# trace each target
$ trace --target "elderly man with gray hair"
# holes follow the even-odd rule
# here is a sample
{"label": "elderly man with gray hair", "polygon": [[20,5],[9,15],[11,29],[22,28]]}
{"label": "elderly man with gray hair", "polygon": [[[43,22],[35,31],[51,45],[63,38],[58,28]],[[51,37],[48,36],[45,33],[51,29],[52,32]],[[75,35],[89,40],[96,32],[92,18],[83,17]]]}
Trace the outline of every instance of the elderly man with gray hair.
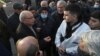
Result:
{"label": "elderly man with gray hair", "polygon": [[59,0],[56,5],[57,6],[57,10],[52,13],[52,18],[53,18],[55,22],[54,24],[55,28],[54,26],[55,30],[54,28],[55,35],[58,28],[63,20],[63,16],[64,14],[63,13],[66,6],[66,2],[62,0]]}
{"label": "elderly man with gray hair", "polygon": [[20,18],[20,23],[16,31],[18,39],[28,36],[33,36],[37,38],[37,35],[35,29],[36,29],[35,26],[35,18],[34,18],[32,13],[29,11],[23,11],[20,13],[19,20]]}
{"label": "elderly man with gray hair", "polygon": [[64,14],[63,13],[66,6],[66,2],[62,0],[59,0],[56,5],[57,6],[57,10],[52,13],[52,17],[54,20],[54,38],[55,36],[55,35],[57,31],[58,28],[63,20],[63,16]]}
{"label": "elderly man with gray hair", "polygon": [[81,56],[100,56],[100,30],[93,30],[91,31],[90,31],[86,33],[84,33],[81,37],[81,39],[78,50],[78,55]]}

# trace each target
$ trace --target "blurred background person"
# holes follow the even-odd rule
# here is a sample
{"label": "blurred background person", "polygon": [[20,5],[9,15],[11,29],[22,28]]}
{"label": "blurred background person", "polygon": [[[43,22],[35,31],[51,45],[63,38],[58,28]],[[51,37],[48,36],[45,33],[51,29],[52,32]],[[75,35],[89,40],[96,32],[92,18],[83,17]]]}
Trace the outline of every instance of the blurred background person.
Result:
{"label": "blurred background person", "polygon": [[89,26],[90,26],[92,30],[99,30],[100,28],[100,10],[97,10],[93,12],[92,11],[89,22]]}
{"label": "blurred background person", "polygon": [[33,6],[31,6],[27,9],[30,11],[31,11],[34,17],[37,18],[38,14],[37,12],[37,8]]}
{"label": "blurred background person", "polygon": [[50,7],[49,6],[49,2],[46,0],[42,0],[40,3],[40,7],[39,8],[43,7],[47,7],[49,11],[49,13],[52,13],[52,11]]}
{"label": "blurred background person", "polygon": [[78,3],[79,0],[67,0],[67,5],[70,4],[74,3]]}
{"label": "blurred background person", "polygon": [[[12,56],[11,48],[9,38],[10,40],[10,36],[7,29],[7,19],[8,19],[3,8],[3,5],[6,3],[4,1],[0,0],[0,55],[3,56]],[[6,54],[5,55],[5,53],[6,53]]]}
{"label": "blurred background person", "polygon": [[56,11],[56,3],[53,1],[49,3],[49,7],[51,8],[52,12]]}
{"label": "blurred background person", "polygon": [[8,18],[4,10],[4,6],[6,3],[4,1],[0,0],[0,19],[6,24],[7,24],[7,20]]}
{"label": "blurred background person", "polygon": [[20,22],[19,20],[19,16],[21,12],[23,9],[23,5],[19,3],[14,3],[13,6],[14,12],[9,18],[7,21],[7,27],[9,32],[12,38],[13,37],[15,42],[15,44],[17,40],[15,39],[17,38],[16,35],[16,30]]}
{"label": "blurred background person", "polygon": [[27,9],[29,9],[27,8],[31,6],[31,0],[25,0],[26,8]]}
{"label": "blurred background person", "polygon": [[94,7],[93,5],[94,10],[100,10],[100,0],[95,0]]}
{"label": "blurred background person", "polygon": [[76,3],[81,7],[82,11],[82,17],[84,22],[88,24],[90,18],[89,18],[91,13],[93,10],[92,6],[89,5],[87,0],[80,0],[80,2]]}
{"label": "blurred background person", "polygon": [[42,0],[40,4],[41,7],[48,7],[48,1],[44,0]]}
{"label": "blurred background person", "polygon": [[95,0],[87,0],[87,4],[88,2],[89,6],[92,6],[92,8],[95,2]]}

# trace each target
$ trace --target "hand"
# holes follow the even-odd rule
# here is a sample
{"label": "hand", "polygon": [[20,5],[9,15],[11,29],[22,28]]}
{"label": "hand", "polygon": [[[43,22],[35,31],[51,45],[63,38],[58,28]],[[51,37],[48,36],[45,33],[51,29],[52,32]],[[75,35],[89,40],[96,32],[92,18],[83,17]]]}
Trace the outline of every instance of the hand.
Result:
{"label": "hand", "polygon": [[61,46],[59,48],[58,46],[58,51],[62,54],[64,54],[66,52],[64,48]]}
{"label": "hand", "polygon": [[43,39],[47,42],[50,42],[51,41],[51,37],[49,36],[47,37],[46,37]]}

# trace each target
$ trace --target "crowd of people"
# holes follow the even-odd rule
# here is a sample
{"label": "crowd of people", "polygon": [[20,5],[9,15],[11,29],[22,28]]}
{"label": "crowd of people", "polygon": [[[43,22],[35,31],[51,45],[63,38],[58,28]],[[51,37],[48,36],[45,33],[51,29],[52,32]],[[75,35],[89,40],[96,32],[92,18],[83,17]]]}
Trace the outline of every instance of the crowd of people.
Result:
{"label": "crowd of people", "polygon": [[100,56],[100,48],[99,50],[100,44],[100,0],[34,0],[37,1],[35,5],[32,5],[31,0],[25,0],[25,3],[15,2],[13,5],[14,12],[8,18],[4,10],[3,6],[5,3],[4,1],[0,0],[0,56],[13,56],[12,51],[11,44],[9,41],[10,38],[13,38],[16,46],[17,51],[17,55],[15,56]]}

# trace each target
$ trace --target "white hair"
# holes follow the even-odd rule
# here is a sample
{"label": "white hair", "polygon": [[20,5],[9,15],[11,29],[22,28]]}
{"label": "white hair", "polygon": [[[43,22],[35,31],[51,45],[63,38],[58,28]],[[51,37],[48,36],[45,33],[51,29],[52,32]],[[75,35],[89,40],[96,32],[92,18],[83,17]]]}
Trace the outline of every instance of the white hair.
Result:
{"label": "white hair", "polygon": [[57,3],[57,7],[59,5],[63,5],[65,8],[67,4],[66,1],[62,0],[59,0]]}
{"label": "white hair", "polygon": [[86,33],[85,32],[82,36],[82,39],[85,43],[85,47],[88,48],[89,54],[92,56],[100,56],[100,30],[93,30],[91,31],[90,31]]}
{"label": "white hair", "polygon": [[24,11],[22,11],[19,16],[20,23],[21,22],[23,22],[23,20],[29,12],[30,14],[31,12],[26,10]]}

